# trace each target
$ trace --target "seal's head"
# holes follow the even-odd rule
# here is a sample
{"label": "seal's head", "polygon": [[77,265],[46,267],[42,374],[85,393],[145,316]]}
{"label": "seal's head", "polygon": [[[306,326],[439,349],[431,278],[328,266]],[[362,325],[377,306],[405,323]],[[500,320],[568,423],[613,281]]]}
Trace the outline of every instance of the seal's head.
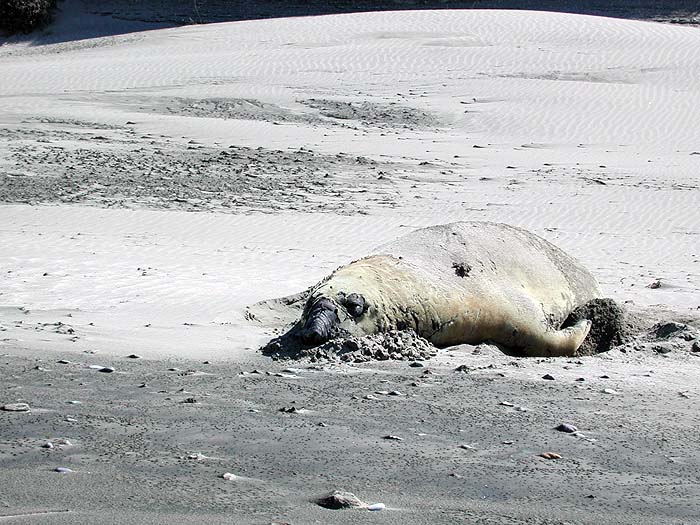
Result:
{"label": "seal's head", "polygon": [[331,339],[338,331],[341,324],[347,325],[347,321],[359,319],[367,309],[367,302],[361,294],[353,293],[347,294],[339,292],[332,298],[325,296],[317,296],[312,298],[307,305],[303,326],[300,333],[301,339],[305,344],[317,346]]}

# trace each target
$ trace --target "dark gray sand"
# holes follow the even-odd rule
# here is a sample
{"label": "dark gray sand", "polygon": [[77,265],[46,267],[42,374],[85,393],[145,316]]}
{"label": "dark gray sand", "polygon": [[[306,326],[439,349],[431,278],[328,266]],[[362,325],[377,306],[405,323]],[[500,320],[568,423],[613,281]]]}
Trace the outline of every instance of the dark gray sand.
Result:
{"label": "dark gray sand", "polygon": [[[231,212],[268,212],[301,210],[305,212],[362,213],[369,208],[394,207],[400,197],[396,184],[411,176],[411,183],[415,184],[416,163],[385,163],[364,157],[341,154],[326,155],[306,149],[276,150],[225,145],[212,147],[177,138],[137,134],[130,125],[108,127],[89,122],[43,119],[26,121],[16,127],[0,129],[0,150],[6,153],[0,157],[0,202],[37,204],[54,203],[82,204],[104,207],[129,207]],[[227,118],[204,99],[201,103],[211,118]],[[430,171],[430,167],[422,167],[417,171]]]}
{"label": "dark gray sand", "polygon": [[[676,330],[677,348],[663,354],[643,345],[594,357],[552,360],[508,357],[489,346],[459,347],[456,361],[440,358],[420,363],[385,361],[349,365],[271,360],[256,354],[246,363],[212,363],[134,359],[58,353],[39,359],[30,351],[17,348],[0,358],[0,404],[27,402],[30,412],[0,411],[0,521],[11,523],[454,523],[621,524],[696,523],[700,512],[700,442],[696,392],[679,386],[700,362]],[[364,509],[328,510],[313,502],[334,490],[350,491],[365,503],[384,503],[387,508],[377,513]],[[563,422],[579,428],[573,435],[555,430]],[[115,369],[110,374],[88,366],[96,362]],[[562,456],[558,460],[541,457],[546,451]],[[54,472],[59,466],[73,470],[68,473]],[[221,478],[227,472],[236,475],[231,481]]]}

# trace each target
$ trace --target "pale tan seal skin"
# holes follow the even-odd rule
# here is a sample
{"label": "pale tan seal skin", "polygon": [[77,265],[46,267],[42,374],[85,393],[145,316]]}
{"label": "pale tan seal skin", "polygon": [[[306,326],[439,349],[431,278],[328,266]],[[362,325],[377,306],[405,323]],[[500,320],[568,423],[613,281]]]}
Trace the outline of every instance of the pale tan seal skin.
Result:
{"label": "pale tan seal skin", "polygon": [[396,329],[412,329],[439,347],[467,343],[474,344],[491,341],[532,356],[569,356],[574,354],[588,333],[592,322],[584,320],[569,328],[559,329],[572,309],[602,295],[595,279],[573,258],[543,239],[525,230],[502,224],[479,222],[462,222],[432,227],[418,230],[380,248],[379,253],[341,267],[312,290],[307,306],[324,296],[337,302],[338,293],[363,295],[368,306],[364,314],[354,320],[339,304],[338,311],[342,328],[353,334],[364,335]]}

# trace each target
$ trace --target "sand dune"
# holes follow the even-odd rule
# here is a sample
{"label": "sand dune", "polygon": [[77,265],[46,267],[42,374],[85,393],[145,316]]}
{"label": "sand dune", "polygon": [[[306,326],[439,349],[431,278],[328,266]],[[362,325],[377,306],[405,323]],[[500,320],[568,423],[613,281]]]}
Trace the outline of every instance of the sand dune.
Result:
{"label": "sand dune", "polygon": [[[400,11],[249,21],[162,29],[90,15],[87,30],[73,23],[81,4],[68,2],[62,18],[37,45],[15,40],[0,47],[0,350],[3,354],[0,403],[30,402],[31,414],[0,413],[0,427],[9,444],[0,446],[0,521],[14,515],[45,523],[286,522],[376,523],[375,513],[331,512],[312,504],[313,497],[336,487],[355,491],[364,499],[387,502],[387,523],[693,523],[697,515],[696,357],[690,350],[700,314],[699,190],[700,144],[700,29],[692,27],[533,11]],[[429,364],[436,377],[398,363],[303,368],[291,374],[256,351],[274,332],[245,318],[246,305],[304,290],[336,268],[413,229],[458,220],[488,220],[526,227],[577,257],[593,272],[606,294],[645,319],[688,324],[669,340],[649,342],[581,360],[523,360],[501,354],[488,345],[447,349]],[[36,452],[40,444],[58,433],[74,438],[78,448]],[[566,420],[580,424],[584,436],[563,436],[552,429]],[[53,467],[65,465],[77,472],[57,489]],[[218,459],[211,463],[185,459],[199,449]],[[550,463],[536,455],[550,448],[566,457]],[[245,484],[221,480],[222,472],[239,473]],[[109,375],[88,367],[97,364],[117,369]],[[387,381],[404,395],[389,400]],[[294,404],[306,412],[279,412]],[[398,433],[404,442],[381,439]]]}

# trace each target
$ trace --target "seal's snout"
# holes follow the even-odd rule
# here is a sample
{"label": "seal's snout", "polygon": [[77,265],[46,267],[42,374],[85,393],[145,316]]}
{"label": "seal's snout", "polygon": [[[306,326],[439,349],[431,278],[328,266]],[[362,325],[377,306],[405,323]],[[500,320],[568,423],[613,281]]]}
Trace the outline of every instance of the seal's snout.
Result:
{"label": "seal's snout", "polygon": [[301,338],[304,343],[310,345],[318,345],[328,341],[331,337],[333,330],[339,323],[336,305],[330,300],[326,298],[321,298],[314,303],[309,312],[305,323],[301,331]]}

